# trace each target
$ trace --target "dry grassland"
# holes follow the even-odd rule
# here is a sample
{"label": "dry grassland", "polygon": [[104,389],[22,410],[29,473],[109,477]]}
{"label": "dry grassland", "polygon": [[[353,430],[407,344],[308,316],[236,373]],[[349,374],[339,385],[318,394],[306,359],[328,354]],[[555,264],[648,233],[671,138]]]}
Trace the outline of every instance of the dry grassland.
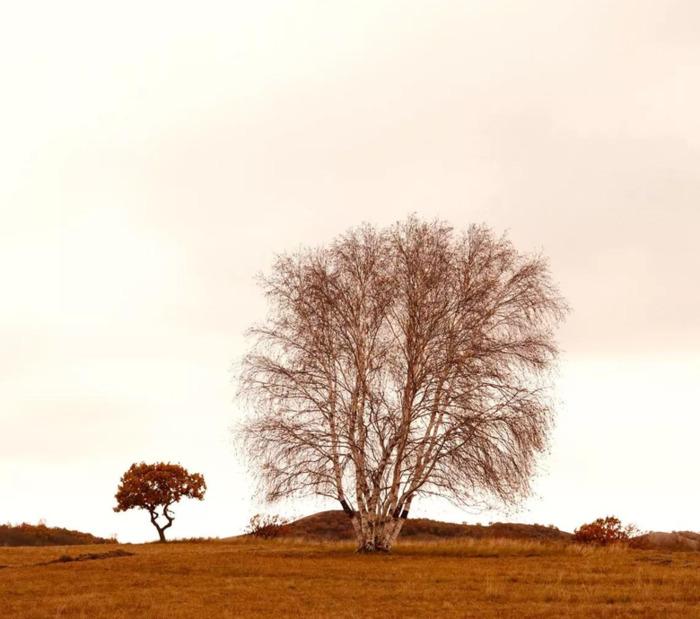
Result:
{"label": "dry grassland", "polygon": [[[560,544],[506,540],[459,541],[399,544],[391,555],[371,556],[354,554],[352,544],[241,540],[139,545],[0,549],[0,580],[0,617],[130,617],[166,619],[208,617],[343,617],[347,618],[474,617],[482,618],[597,617],[679,618],[700,617],[700,553],[667,553],[619,548],[600,549]],[[37,566],[67,554],[102,553],[119,548],[135,555]]]}

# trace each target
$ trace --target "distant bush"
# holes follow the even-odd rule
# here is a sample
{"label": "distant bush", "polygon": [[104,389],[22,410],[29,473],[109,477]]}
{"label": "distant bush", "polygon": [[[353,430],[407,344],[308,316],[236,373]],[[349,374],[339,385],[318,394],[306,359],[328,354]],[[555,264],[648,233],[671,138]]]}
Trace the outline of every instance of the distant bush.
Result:
{"label": "distant bush", "polygon": [[257,514],[251,518],[246,530],[246,534],[255,537],[265,539],[270,539],[280,537],[286,534],[285,526],[290,522],[278,515],[271,515]]}
{"label": "distant bush", "polygon": [[5,524],[0,526],[0,546],[44,546],[67,545],[89,545],[94,544],[117,543],[116,538],[109,539],[97,537],[87,533],[54,527],[49,527],[42,521],[36,525],[25,523],[18,525]]}
{"label": "distant bush", "polygon": [[209,543],[218,542],[222,540],[217,536],[215,537],[194,537],[176,538],[172,539],[169,543],[179,543],[183,544],[198,543]]}
{"label": "distant bush", "polygon": [[575,543],[596,545],[599,546],[607,546],[613,544],[622,544],[629,545],[632,541],[633,536],[640,534],[634,525],[623,526],[621,522],[617,517],[612,516],[608,516],[604,518],[599,518],[592,522],[583,525],[575,531],[571,540]]}

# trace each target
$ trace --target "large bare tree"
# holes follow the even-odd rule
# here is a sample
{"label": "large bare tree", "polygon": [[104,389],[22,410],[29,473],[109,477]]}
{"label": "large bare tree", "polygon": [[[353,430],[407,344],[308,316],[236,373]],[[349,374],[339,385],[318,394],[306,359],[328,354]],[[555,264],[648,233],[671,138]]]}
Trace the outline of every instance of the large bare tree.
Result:
{"label": "large bare tree", "polygon": [[550,374],[558,351],[552,332],[568,309],[550,277],[547,262],[541,256],[519,254],[505,237],[497,237],[486,227],[473,226],[461,234],[442,222],[425,222],[413,217],[384,230],[366,225],[350,231],[325,248],[278,256],[270,274],[260,279],[271,310],[266,321],[250,329],[251,349],[242,362],[240,392],[253,407],[242,427],[243,444],[257,469],[268,500],[309,493],[335,498],[352,521],[360,551],[388,551],[395,542],[416,496],[434,494],[471,506],[492,498],[509,505],[528,495],[538,453],[546,448],[552,417]]}

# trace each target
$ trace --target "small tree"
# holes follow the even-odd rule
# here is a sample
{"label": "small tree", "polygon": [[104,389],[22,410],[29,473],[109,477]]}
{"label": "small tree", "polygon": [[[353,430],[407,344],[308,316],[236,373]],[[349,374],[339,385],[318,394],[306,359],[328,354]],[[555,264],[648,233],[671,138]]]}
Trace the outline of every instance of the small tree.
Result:
{"label": "small tree", "polygon": [[[206,489],[205,481],[202,475],[197,473],[191,474],[179,465],[168,463],[147,464],[143,462],[139,464],[134,463],[122,477],[116,495],[117,505],[114,509],[115,512],[126,511],[133,508],[145,509],[150,513],[151,522],[158,531],[160,542],[166,542],[164,531],[171,527],[175,517],[170,508],[183,497],[203,500]],[[168,523],[161,526],[158,520],[161,515]]]}
{"label": "small tree", "polygon": [[631,537],[638,533],[637,528],[633,525],[622,526],[621,520],[611,515],[586,524],[575,530],[572,541],[576,543],[606,546],[617,543],[629,544]]}

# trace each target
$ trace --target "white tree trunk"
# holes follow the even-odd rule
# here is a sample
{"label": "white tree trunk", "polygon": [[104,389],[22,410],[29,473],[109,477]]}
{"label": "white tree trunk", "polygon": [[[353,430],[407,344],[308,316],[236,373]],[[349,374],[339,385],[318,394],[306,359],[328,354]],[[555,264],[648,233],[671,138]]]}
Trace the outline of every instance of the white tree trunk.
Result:
{"label": "white tree trunk", "polygon": [[373,552],[389,552],[398,538],[401,529],[405,520],[404,518],[382,517],[377,517],[372,514],[363,514],[355,513],[351,519],[356,534],[358,546],[358,552],[366,553]]}

